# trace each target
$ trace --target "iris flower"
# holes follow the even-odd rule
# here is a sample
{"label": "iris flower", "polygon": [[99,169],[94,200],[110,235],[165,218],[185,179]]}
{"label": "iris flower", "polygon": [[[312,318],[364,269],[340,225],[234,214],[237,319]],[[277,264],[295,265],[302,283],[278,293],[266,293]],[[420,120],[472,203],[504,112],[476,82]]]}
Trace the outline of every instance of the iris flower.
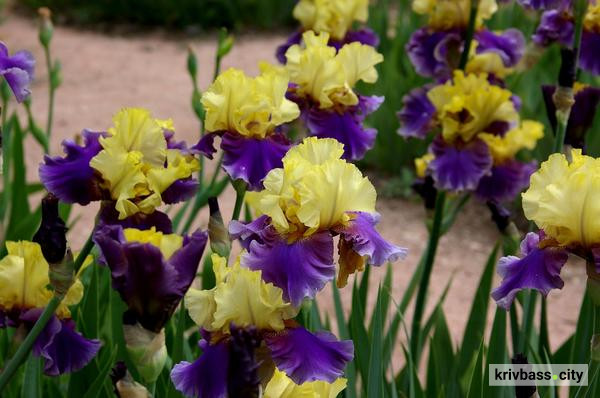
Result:
{"label": "iris flower", "polygon": [[296,104],[284,97],[289,83],[287,77],[273,69],[266,69],[258,76],[254,78],[249,77],[241,70],[230,68],[221,74],[202,96],[202,103],[206,111],[205,128],[208,133],[204,136],[196,147],[210,159],[215,151],[214,140],[217,135],[221,135],[221,148],[224,152],[223,167],[232,179],[241,179],[249,184],[250,189],[262,189],[262,181],[270,170],[281,166],[281,159],[290,146],[289,140],[280,132],[281,126],[299,117],[299,110]]}
{"label": "iris flower", "polygon": [[345,285],[349,275],[364,268],[367,263],[378,266],[405,256],[406,250],[385,241],[374,228],[380,218],[375,209],[376,193],[374,187],[356,166],[342,159],[344,145],[333,139],[319,139],[311,137],[291,149],[283,159],[283,167],[271,171],[266,178],[264,191],[248,193],[247,201],[261,216],[247,224],[235,221],[230,224],[229,229],[233,238],[239,238],[248,252],[241,257],[241,265],[262,272],[262,278],[281,289],[285,300],[298,307],[305,298],[313,298],[336,273],[334,261],[334,236],[340,235],[338,248],[340,253],[338,283],[340,287]]}
{"label": "iris flower", "polygon": [[374,128],[364,128],[363,123],[366,116],[378,109],[383,101],[383,97],[371,96],[363,96],[355,92],[354,87],[360,81],[371,83],[377,82],[378,76],[375,66],[383,61],[383,57],[373,47],[355,42],[345,45],[338,51],[327,45],[329,34],[309,31],[303,34],[303,44],[290,47],[286,53],[287,63],[285,67],[290,77],[289,97],[299,104],[302,116],[310,135],[322,138],[334,138],[344,144],[344,158],[351,160],[361,159],[373,145],[377,132]]}
{"label": "iris flower", "polygon": [[522,242],[521,249],[522,258],[511,256],[501,258],[497,270],[503,278],[501,285],[493,291],[492,295],[500,307],[508,309],[517,293],[523,289],[535,289],[546,295],[553,289],[561,289],[565,283],[560,277],[560,272],[567,260],[569,253],[575,254],[587,260],[591,266],[587,274],[597,275],[600,271],[600,209],[596,195],[600,195],[600,160],[582,154],[580,149],[573,149],[569,161],[564,154],[553,154],[541,166],[539,170],[532,175],[530,188],[522,195],[524,215],[541,229],[538,233],[529,233]]}
{"label": "iris flower", "polygon": [[24,101],[30,93],[29,87],[33,79],[35,61],[32,54],[27,51],[19,51],[10,56],[7,48],[4,43],[0,42],[0,74],[6,81],[13,92],[18,102]]}
{"label": "iris flower", "polygon": [[[471,0],[414,0],[413,9],[416,13],[428,16],[428,25],[414,32],[406,46],[406,50],[415,69],[422,76],[435,78],[441,81],[451,78],[453,70],[458,67],[458,62],[464,46],[464,39],[469,21]],[[525,41],[521,31],[512,28],[502,32],[493,32],[484,28],[483,22],[491,17],[497,10],[497,3],[493,0],[484,0],[479,3],[475,32],[466,68],[467,72],[480,73],[486,73],[495,79],[502,79],[513,70],[524,54]]]}
{"label": "iris flower", "polygon": [[368,21],[368,0],[300,0],[296,5],[293,11],[293,16],[302,24],[302,29],[292,34],[285,43],[277,48],[276,57],[283,64],[287,63],[285,54],[290,47],[296,44],[300,44],[302,40],[302,33],[306,31],[323,32],[329,34],[328,45],[338,50],[345,44],[356,42],[375,47],[379,45],[379,37],[369,28],[352,29],[353,23],[358,22],[364,24]]}
{"label": "iris flower", "polygon": [[199,162],[183,144],[173,141],[173,121],[153,119],[149,111],[139,108],[124,108],[113,117],[113,126],[106,133],[83,131],[84,146],[80,146],[74,140],[64,140],[63,145],[66,157],[51,157],[46,155],[44,161],[39,170],[41,180],[47,189],[65,202],[85,205],[92,201],[103,200],[111,202],[118,215],[119,220],[138,215],[151,215],[163,201],[168,204],[179,202],[192,196],[198,184],[191,177],[193,172],[199,170]]}
{"label": "iris flower", "polygon": [[250,396],[258,390],[260,385],[272,384],[270,394],[288,389],[294,389],[296,384],[320,381],[314,388],[328,389],[327,384],[334,383],[329,389],[338,389],[342,381],[338,381],[346,365],[353,357],[353,345],[351,341],[338,341],[332,334],[325,332],[311,333],[291,320],[299,310],[285,301],[281,289],[263,279],[262,271],[242,267],[239,256],[234,265],[228,266],[225,259],[213,253],[212,258],[214,272],[216,276],[216,286],[210,290],[190,289],[185,299],[185,305],[192,319],[201,327],[203,338],[200,343],[202,354],[194,363],[181,362],[172,369],[171,376],[176,388],[188,396],[207,398],[229,396]]}
{"label": "iris flower", "polygon": [[[13,242],[7,240],[6,245],[8,253],[0,262],[0,327],[17,327],[22,325],[27,329],[32,328],[55,293],[48,288],[50,281],[48,276],[49,266],[38,243],[26,241]],[[94,358],[101,346],[100,341],[87,339],[75,330],[75,323],[71,318],[69,306],[79,303],[83,296],[83,284],[77,278],[66,294],[57,310],[34,343],[33,354],[44,359],[44,373],[50,376],[76,371],[82,368]],[[90,264],[87,260],[84,265]]]}
{"label": "iris flower", "polygon": [[534,167],[533,163],[524,163],[516,159],[516,154],[523,149],[533,149],[536,143],[543,135],[543,127],[540,123],[526,120],[521,122],[515,106],[515,99],[510,91],[489,83],[486,75],[465,74],[457,70],[452,80],[429,89],[416,89],[405,100],[405,108],[398,114],[403,125],[399,132],[402,136],[424,139],[436,126],[442,131],[434,137],[428,154],[416,161],[418,177],[432,176],[438,189],[453,191],[475,191],[482,199],[500,201],[511,199],[526,186]]}

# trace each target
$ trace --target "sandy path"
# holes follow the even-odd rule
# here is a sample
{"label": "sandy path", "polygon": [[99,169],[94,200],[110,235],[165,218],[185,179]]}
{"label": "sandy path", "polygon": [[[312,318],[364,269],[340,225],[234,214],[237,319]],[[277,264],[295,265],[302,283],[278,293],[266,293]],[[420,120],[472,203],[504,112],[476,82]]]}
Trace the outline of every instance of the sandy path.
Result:
{"label": "sandy path", "polygon": [[[198,124],[189,105],[191,85],[185,69],[187,45],[191,45],[198,55],[201,87],[206,87],[212,77],[214,44],[213,37],[182,39],[156,33],[130,37],[113,36],[58,27],[54,36],[53,55],[62,61],[64,83],[57,92],[54,132],[51,148],[52,155],[60,152],[60,140],[77,134],[82,128],[103,129],[109,126],[112,114],[124,106],[140,106],[149,108],[157,117],[174,119],[178,138],[193,142],[198,138]],[[459,218],[451,232],[442,239],[432,277],[429,310],[431,309],[450,278],[454,278],[444,306],[454,342],[461,340],[472,299],[486,259],[497,236],[486,210],[479,204],[471,204]],[[379,199],[378,208],[382,215],[380,230],[387,239],[409,248],[410,254],[405,260],[394,264],[393,297],[399,300],[415,268],[426,241],[426,230],[423,223],[425,214],[420,204],[398,199]],[[550,294],[549,310],[551,345],[556,348],[573,331],[585,283],[585,273],[580,266],[571,266],[563,270],[564,288],[562,292]],[[0,27],[0,37],[12,51],[23,48],[32,51],[40,63],[36,73],[33,108],[36,115],[45,115],[47,104],[47,76],[42,62],[43,54],[37,42],[37,30],[34,22],[17,16],[10,16]],[[250,73],[257,73],[257,62],[261,60],[274,61],[273,53],[277,44],[283,41],[283,36],[260,36],[248,34],[238,38],[232,52],[223,62],[224,67],[239,67]],[[91,224],[95,209],[89,207],[75,211],[83,216],[69,238],[75,247],[82,243]],[[28,176],[31,181],[36,180],[36,165],[40,162],[42,153],[32,142],[27,151]],[[223,214],[230,214],[233,204],[233,193],[230,189],[222,198]],[[322,307],[331,309],[330,292],[326,290],[319,297]],[[374,284],[383,277],[384,269],[378,269],[374,274]],[[344,305],[349,306],[350,288],[343,292]],[[206,225],[206,213],[202,213],[198,225]],[[370,297],[371,304],[376,297]]]}

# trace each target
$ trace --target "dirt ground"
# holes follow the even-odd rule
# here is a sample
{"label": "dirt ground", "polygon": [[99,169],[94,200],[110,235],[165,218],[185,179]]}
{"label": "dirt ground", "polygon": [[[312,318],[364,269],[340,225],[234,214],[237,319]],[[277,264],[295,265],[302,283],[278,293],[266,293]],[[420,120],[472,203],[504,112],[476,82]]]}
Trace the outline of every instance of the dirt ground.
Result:
{"label": "dirt ground", "polygon": [[[57,92],[55,118],[50,154],[61,154],[60,141],[72,137],[84,128],[100,130],[109,127],[112,115],[122,107],[139,106],[149,108],[157,118],[174,118],[177,138],[193,142],[198,139],[198,125],[190,106],[191,83],[186,71],[186,48],[190,45],[199,56],[199,84],[203,89],[211,82],[215,37],[186,38],[160,33],[146,33],[142,35],[108,35],[57,26],[54,36],[52,54],[62,62],[63,83]],[[472,299],[487,257],[498,236],[486,210],[481,204],[471,203],[459,217],[453,228],[441,241],[432,277],[428,311],[432,308],[449,280],[453,278],[444,307],[454,342],[461,340]],[[393,296],[398,302],[417,264],[427,238],[424,222],[425,214],[421,204],[404,200],[379,198],[377,207],[382,216],[379,229],[384,237],[409,249],[409,257],[394,264]],[[566,286],[561,292],[552,292],[549,297],[550,339],[555,349],[575,330],[575,322],[585,285],[585,272],[579,263],[572,261],[561,272]],[[34,21],[10,14],[0,26],[0,40],[4,41],[10,50],[26,49],[32,52],[38,61],[33,92],[33,110],[40,124],[44,126],[47,104],[47,80],[42,49],[37,41],[37,29]],[[234,49],[223,61],[223,67],[238,67],[251,74],[258,72],[257,61],[264,60],[275,62],[274,48],[285,39],[283,35],[259,35],[247,34],[236,38]],[[95,207],[75,210],[82,217],[69,236],[75,249],[82,244],[92,223]],[[42,159],[42,151],[31,141],[27,148],[28,178],[36,181],[37,166]],[[231,214],[235,195],[230,188],[221,199],[224,214]],[[330,291],[325,290],[319,296],[321,307],[332,310]],[[383,278],[385,269],[375,269],[373,283]],[[350,292],[349,287],[342,292],[345,305],[349,306]],[[208,214],[202,213],[198,226],[206,226]],[[396,349],[396,358],[402,350]]]}

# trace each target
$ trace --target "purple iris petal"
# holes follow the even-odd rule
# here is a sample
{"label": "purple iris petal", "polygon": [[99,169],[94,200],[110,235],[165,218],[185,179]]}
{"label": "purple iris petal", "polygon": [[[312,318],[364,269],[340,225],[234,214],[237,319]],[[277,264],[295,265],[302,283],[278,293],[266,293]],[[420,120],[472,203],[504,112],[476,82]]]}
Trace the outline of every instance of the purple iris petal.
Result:
{"label": "purple iris petal", "polygon": [[6,81],[13,92],[18,102],[23,102],[30,93],[29,87],[33,79],[35,60],[32,54],[27,51],[20,51],[10,56],[7,47],[0,41],[0,76],[3,76]]}
{"label": "purple iris petal", "polygon": [[244,249],[248,250],[251,242],[256,241],[263,244],[265,240],[277,234],[274,228],[270,225],[271,220],[269,216],[263,215],[248,223],[244,223],[236,220],[232,220],[229,225],[229,232],[232,239],[239,239],[241,244]]}
{"label": "purple iris petal", "polygon": [[519,193],[529,185],[530,176],[537,169],[537,162],[524,163],[516,160],[508,160],[502,164],[493,166],[489,175],[486,175],[481,178],[477,187],[476,194],[482,200],[490,200],[500,202],[513,200],[516,196]]}
{"label": "purple iris petal", "polygon": [[102,193],[99,185],[100,181],[94,170],[89,166],[90,160],[102,150],[99,139],[105,133],[93,132],[85,130],[81,133],[84,139],[84,146],[79,146],[74,140],[64,140],[62,144],[66,157],[51,157],[45,154],[44,163],[40,164],[39,171],[40,178],[47,190],[55,195],[65,202],[86,205],[90,202],[102,199]]}
{"label": "purple iris petal", "polygon": [[154,332],[159,332],[167,321],[187,291],[194,277],[207,240],[207,233],[198,231],[190,237],[184,239],[183,246],[173,254],[169,260],[165,260],[159,248],[148,243],[128,242],[124,238],[122,226],[116,225],[108,225],[96,230],[95,239],[111,272],[113,288],[118,291],[122,299],[127,303],[129,310],[143,327]]}
{"label": "purple iris petal", "polygon": [[600,55],[598,50],[600,47],[600,35],[599,33],[584,31],[581,40],[581,47],[580,64],[581,68],[596,76],[600,75]]}
{"label": "purple iris petal", "polygon": [[517,293],[524,289],[536,289],[545,296],[553,289],[561,289],[564,283],[560,276],[561,269],[568,259],[568,255],[565,250],[555,247],[539,248],[540,235],[536,233],[528,233],[521,244],[521,252],[524,257],[508,256],[500,259],[498,265],[498,272],[503,279],[500,286],[492,291],[492,296],[499,306],[507,310],[509,309]]}
{"label": "purple iris petal", "polygon": [[492,158],[490,154],[489,149],[483,141],[477,139],[459,148],[446,144],[441,137],[437,137],[432,144],[432,151],[436,158],[430,162],[429,167],[438,189],[442,189],[452,191],[475,190],[480,180],[484,175],[488,174],[492,166]]}
{"label": "purple iris petal", "polygon": [[210,345],[206,340],[202,340],[200,344],[203,351],[202,355],[195,362],[191,363],[184,361],[179,363],[174,366],[171,372],[171,378],[177,390],[189,397],[206,398],[227,398],[227,378],[229,363],[229,352],[226,342]]}
{"label": "purple iris petal", "polygon": [[305,298],[313,298],[325,285],[329,281],[333,280],[336,272],[333,257],[333,238],[329,232],[320,232],[303,239],[290,243],[283,237],[275,235],[264,242],[254,241],[250,243],[248,253],[242,257],[241,264],[253,270],[260,270],[264,281],[272,283],[283,290],[283,298],[298,307]]}
{"label": "purple iris petal", "polygon": [[541,46],[547,46],[555,42],[558,42],[565,46],[570,46],[572,42],[574,33],[574,27],[573,22],[569,20],[558,10],[548,10],[542,14],[541,20],[532,38],[535,43]]}
{"label": "purple iris petal", "polygon": [[198,181],[192,178],[188,178],[184,179],[177,180],[166,189],[161,195],[163,201],[167,204],[172,204],[181,202],[189,199],[194,196],[199,186]]}
{"label": "purple iris petal", "polygon": [[276,57],[278,61],[282,64],[287,64],[287,59],[285,55],[288,49],[292,46],[298,44],[302,43],[302,31],[297,31],[288,37],[285,43],[277,47],[276,52]]}
{"label": "purple iris petal", "polygon": [[356,42],[373,47],[378,47],[380,41],[378,35],[372,30],[368,28],[362,28],[358,30],[351,30],[347,32],[343,40],[344,44]]}
{"label": "purple iris petal", "polygon": [[[575,93],[575,102],[571,110],[569,118],[565,140],[565,143],[577,148],[583,148],[585,145],[585,133],[592,126],[598,105],[600,102],[600,88],[588,86]],[[556,130],[556,109],[552,98],[556,88],[555,86],[545,85],[542,88],[548,119],[553,129]]]}
{"label": "purple iris petal", "polygon": [[402,98],[403,105],[402,109],[397,113],[398,118],[400,122],[400,127],[398,130],[398,134],[404,137],[413,137],[423,139],[426,137],[432,126],[436,109],[426,95],[430,87],[418,87],[412,90]]}
{"label": "purple iris petal", "polygon": [[423,76],[444,79],[450,76],[453,68],[449,61],[451,53],[459,54],[462,43],[461,37],[459,33],[455,31],[431,31],[427,28],[421,28],[413,33],[406,46],[406,50],[411,61],[417,73]]}
{"label": "purple iris petal", "polygon": [[483,29],[475,33],[475,38],[478,42],[477,53],[483,53],[492,52],[498,54],[506,67],[511,67],[516,65],[523,56],[525,49],[525,39],[522,33],[517,29],[508,29],[500,33],[496,33]]}
{"label": "purple iris petal", "polygon": [[191,148],[196,151],[197,151],[205,156],[210,159],[213,159],[213,154],[217,151],[214,145],[214,139],[220,134],[214,133],[208,133],[203,136],[196,145]]}
{"label": "purple iris petal", "polygon": [[265,342],[278,369],[283,371],[297,384],[319,380],[323,380],[331,383],[342,375],[347,362],[353,359],[354,353],[353,343],[349,340],[339,342],[333,334],[326,332],[318,332],[313,334],[301,327],[286,329],[279,333],[265,335]]}
{"label": "purple iris petal", "polygon": [[383,97],[371,96],[359,96],[359,103],[355,106],[345,108],[342,112],[335,110],[323,110],[316,107],[312,107],[303,112],[303,118],[311,135],[321,138],[333,138],[344,144],[344,151],[343,158],[353,161],[361,159],[368,150],[372,148],[377,134],[377,130],[373,128],[365,128],[363,124],[365,117],[376,110],[380,106],[384,99]]}
{"label": "purple iris petal", "polygon": [[289,142],[282,134],[273,134],[264,139],[250,138],[243,137],[237,134],[225,133],[222,137],[221,148],[224,152],[223,163],[223,167],[232,179],[241,179],[247,183],[250,190],[259,190],[263,188],[262,181],[271,169],[282,167],[282,158],[291,146]]}
{"label": "purple iris petal", "polygon": [[105,201],[102,204],[98,219],[97,231],[106,225],[119,225],[124,228],[134,228],[142,230],[150,229],[153,227],[158,231],[168,234],[173,232],[172,224],[167,214],[161,212],[156,210],[150,214],[146,214],[139,212],[122,220],[119,220],[119,213],[116,211],[114,202],[110,201]]}
{"label": "purple iris petal", "polygon": [[[91,340],[87,339],[75,331],[75,323],[70,319],[59,320],[56,316],[52,317],[35,342],[33,348],[33,353],[37,356],[44,358],[44,373],[50,376],[54,376],[79,370],[89,363],[95,357],[101,346],[100,340]],[[41,308],[28,311],[21,316],[21,320],[31,329],[41,314]]]}
{"label": "purple iris petal", "polygon": [[517,0],[521,5],[527,7],[534,9],[544,9],[557,8],[562,5],[569,2],[569,0]]}
{"label": "purple iris petal", "polygon": [[344,227],[338,227],[334,230],[339,233],[344,240],[351,244],[353,250],[361,256],[367,256],[367,263],[372,265],[379,266],[406,256],[408,250],[392,244],[388,242],[376,231],[375,226],[379,220],[379,215],[361,212],[350,213],[356,216]]}

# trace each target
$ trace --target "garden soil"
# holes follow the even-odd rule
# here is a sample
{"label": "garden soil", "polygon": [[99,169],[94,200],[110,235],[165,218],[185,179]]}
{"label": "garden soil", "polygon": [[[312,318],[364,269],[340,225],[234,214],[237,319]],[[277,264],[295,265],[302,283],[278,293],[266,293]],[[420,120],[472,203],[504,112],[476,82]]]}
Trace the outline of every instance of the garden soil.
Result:
{"label": "garden soil", "polygon": [[[103,130],[110,126],[112,115],[121,108],[134,106],[149,108],[157,118],[173,118],[177,137],[193,144],[198,138],[199,124],[190,107],[191,82],[186,70],[186,58],[188,45],[196,52],[199,62],[199,85],[203,89],[209,85],[214,67],[215,36],[192,37],[157,32],[140,34],[106,34],[62,27],[56,27],[52,44],[52,56],[61,61],[63,82],[56,94],[56,107],[50,152],[54,155],[61,154],[61,139],[72,138],[84,128]],[[486,260],[499,234],[491,222],[486,208],[478,203],[470,203],[447,235],[442,238],[432,276],[427,312],[431,312],[450,279],[451,284],[443,305],[454,343],[461,340],[473,297]],[[409,257],[393,264],[393,300],[399,302],[426,244],[425,212],[421,204],[414,200],[379,198],[377,208],[382,215],[379,230],[385,238],[409,249]],[[582,264],[572,258],[561,274],[566,283],[563,291],[553,291],[549,296],[549,315],[551,344],[554,350],[573,332],[585,285],[585,272]],[[0,38],[11,50],[26,49],[32,52],[38,62],[33,90],[33,113],[45,118],[48,101],[47,89],[48,81],[42,49],[37,41],[37,29],[35,21],[16,15],[8,15],[0,25]],[[223,61],[223,68],[234,67],[241,68],[251,75],[258,72],[257,62],[263,60],[274,62],[274,50],[285,38],[284,34],[265,35],[248,33],[237,38],[233,50]],[[82,245],[92,225],[97,206],[82,207],[75,206],[74,214],[77,221],[70,231],[69,240],[74,249]],[[37,180],[37,168],[44,154],[29,136],[26,154],[29,181]],[[318,295],[319,305],[334,319],[331,291],[327,289]],[[229,188],[221,198],[221,207],[226,218],[232,212],[235,192]],[[384,267],[373,270],[371,294],[383,278],[385,271]],[[346,310],[350,307],[351,289],[350,285],[341,293]],[[205,211],[198,216],[197,227],[206,228],[209,213]],[[396,367],[402,362],[402,351],[397,345],[394,356]],[[369,306],[374,304],[375,294],[369,296]],[[493,319],[493,311],[489,311],[488,327]],[[210,171],[215,166],[208,163],[205,168]],[[495,310],[495,305],[490,298],[490,309]],[[410,309],[405,318],[411,320]],[[47,121],[38,119],[40,126]],[[407,341],[402,335],[399,342]],[[494,286],[500,282],[496,276]]]}

